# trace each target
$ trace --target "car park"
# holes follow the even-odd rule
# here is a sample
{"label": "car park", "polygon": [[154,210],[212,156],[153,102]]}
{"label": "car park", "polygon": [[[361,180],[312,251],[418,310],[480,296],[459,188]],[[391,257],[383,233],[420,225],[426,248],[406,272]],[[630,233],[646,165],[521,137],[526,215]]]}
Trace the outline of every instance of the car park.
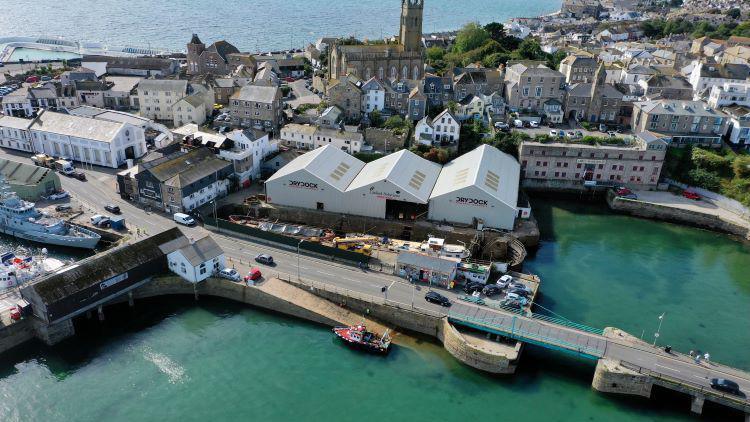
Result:
{"label": "car park", "polygon": [[239,272],[236,269],[232,268],[225,268],[220,271],[219,272],[219,277],[226,279],[227,279],[234,281],[240,281],[241,277]]}
{"label": "car park", "polygon": [[446,307],[452,306],[450,300],[446,297],[434,291],[428,291],[425,296],[425,300],[431,303],[433,303]]}
{"label": "car park", "polygon": [[114,214],[120,214],[121,212],[119,206],[111,204],[108,204],[104,206],[104,208],[105,210]]}
{"label": "car park", "polygon": [[254,257],[256,262],[270,266],[274,266],[274,261],[272,256],[267,254],[259,254]]}
{"label": "car park", "polygon": [[738,384],[735,382],[727,379],[719,378],[714,378],[710,380],[710,384],[712,388],[718,390],[729,393],[735,395],[741,396],[742,394]]}

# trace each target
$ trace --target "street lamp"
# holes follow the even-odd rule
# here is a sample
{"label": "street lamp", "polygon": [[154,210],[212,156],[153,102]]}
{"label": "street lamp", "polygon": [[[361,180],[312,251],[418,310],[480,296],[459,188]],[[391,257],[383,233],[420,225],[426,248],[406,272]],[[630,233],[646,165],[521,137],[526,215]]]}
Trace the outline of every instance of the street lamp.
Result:
{"label": "street lamp", "polygon": [[654,335],[654,341],[652,345],[655,346],[655,344],[660,335],[660,331],[662,324],[663,319],[665,315],[665,313],[663,313],[658,317],[659,321],[657,331]]}
{"label": "street lamp", "polygon": [[301,280],[300,275],[300,246],[304,241],[306,239],[302,239],[298,242],[297,249],[297,276],[298,280]]}

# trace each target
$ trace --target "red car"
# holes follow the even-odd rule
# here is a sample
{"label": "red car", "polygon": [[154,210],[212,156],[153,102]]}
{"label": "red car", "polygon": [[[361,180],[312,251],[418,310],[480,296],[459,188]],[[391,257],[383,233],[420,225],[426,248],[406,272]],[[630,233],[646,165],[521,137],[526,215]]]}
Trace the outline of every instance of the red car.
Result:
{"label": "red car", "polygon": [[688,199],[695,200],[700,200],[701,198],[701,196],[695,192],[686,190],[684,190],[682,196]]}
{"label": "red car", "polygon": [[30,83],[34,83],[39,82],[39,77],[33,75],[26,78],[25,82]]}
{"label": "red car", "polygon": [[618,189],[617,187],[616,193],[617,195],[622,196],[632,194],[632,192],[629,188],[623,187],[619,187]]}
{"label": "red car", "polygon": [[10,318],[15,321],[20,320],[22,315],[20,307],[16,305],[11,308],[10,313]]}
{"label": "red car", "polygon": [[244,277],[244,281],[248,282],[249,281],[255,281],[261,278],[262,274],[259,268],[255,267],[249,271],[248,275]]}

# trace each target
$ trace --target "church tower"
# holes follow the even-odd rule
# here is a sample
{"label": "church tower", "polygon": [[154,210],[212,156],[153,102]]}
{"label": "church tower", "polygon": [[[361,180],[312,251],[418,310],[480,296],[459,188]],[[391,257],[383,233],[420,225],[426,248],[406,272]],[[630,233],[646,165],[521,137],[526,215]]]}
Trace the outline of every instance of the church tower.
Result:
{"label": "church tower", "polygon": [[422,49],[422,35],[423,13],[424,0],[402,0],[402,6],[399,41],[404,47],[404,51],[409,52],[420,52]]}
{"label": "church tower", "polygon": [[204,43],[202,43],[197,34],[193,34],[191,40],[187,45],[187,66],[188,64],[187,73],[190,74],[196,74],[200,73],[199,64],[199,60],[200,56],[206,48]]}

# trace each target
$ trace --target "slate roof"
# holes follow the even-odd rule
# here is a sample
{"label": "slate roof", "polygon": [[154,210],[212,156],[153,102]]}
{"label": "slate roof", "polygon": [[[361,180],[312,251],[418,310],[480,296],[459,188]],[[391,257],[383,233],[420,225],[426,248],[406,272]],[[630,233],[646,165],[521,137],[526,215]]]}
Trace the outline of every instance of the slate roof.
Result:
{"label": "slate roof", "polygon": [[250,101],[269,104],[274,102],[278,91],[278,87],[261,86],[251,85],[246,85],[231,96],[231,100]]}
{"label": "slate roof", "polygon": [[51,169],[29,164],[22,163],[6,159],[0,159],[0,174],[11,184],[20,185],[35,186],[39,183],[46,177],[48,173],[53,172]]}
{"label": "slate roof", "polygon": [[48,110],[43,110],[31,125],[30,129],[65,135],[85,139],[89,139],[104,142],[111,142],[114,138],[124,126],[124,123],[77,116],[61,113],[52,112]]}
{"label": "slate roof", "polygon": [[214,43],[205,50],[212,51],[218,53],[222,58],[227,63],[227,54],[234,54],[239,53],[239,50],[234,46],[225,40],[214,42]]}
{"label": "slate roof", "polygon": [[191,241],[183,236],[160,246],[160,250],[166,254],[173,252],[180,252],[190,264],[194,267],[198,266],[203,263],[208,262],[224,254],[222,249],[211,236],[208,235],[196,241],[191,243]]}

